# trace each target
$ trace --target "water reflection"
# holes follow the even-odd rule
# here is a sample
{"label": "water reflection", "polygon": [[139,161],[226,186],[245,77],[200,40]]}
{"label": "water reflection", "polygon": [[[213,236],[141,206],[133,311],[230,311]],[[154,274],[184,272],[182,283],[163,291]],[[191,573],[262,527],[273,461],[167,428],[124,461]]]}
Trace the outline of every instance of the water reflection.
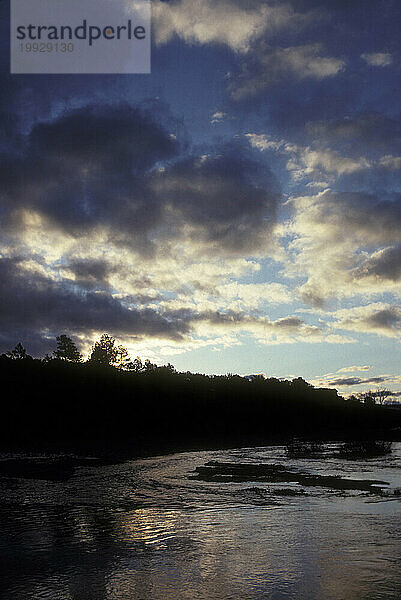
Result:
{"label": "water reflection", "polygon": [[116,535],[119,540],[128,544],[141,545],[158,550],[167,548],[168,543],[176,539],[181,529],[180,521],[181,519],[181,512],[176,510],[164,510],[163,512],[153,509],[140,509],[138,510],[120,514],[116,516]]}
{"label": "water reflection", "polygon": [[[10,498],[10,482],[0,490],[0,561],[2,572],[1,599],[8,600],[231,600],[285,600],[400,600],[401,571],[398,559],[401,549],[401,527],[398,501],[384,503],[357,495],[330,495],[322,491],[302,497],[272,499],[272,493],[266,485],[209,483],[189,480],[188,476],[196,466],[215,458],[230,460],[260,460],[277,460],[280,448],[272,458],[272,449],[183,455],[78,471],[73,479],[63,482],[17,481]],[[356,464],[329,466],[334,473],[341,469],[367,478],[380,473],[377,462],[360,473]],[[394,474],[398,465],[394,457],[386,467]],[[324,470],[324,465],[315,464],[316,472]],[[266,500],[262,506],[254,501],[261,497]]]}

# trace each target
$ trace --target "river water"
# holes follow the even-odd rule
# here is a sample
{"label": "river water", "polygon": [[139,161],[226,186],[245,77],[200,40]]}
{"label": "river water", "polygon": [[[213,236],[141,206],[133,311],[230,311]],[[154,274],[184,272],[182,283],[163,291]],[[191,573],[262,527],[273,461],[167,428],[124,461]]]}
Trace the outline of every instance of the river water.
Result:
{"label": "river water", "polygon": [[[28,472],[8,472],[0,477],[0,539],[1,599],[8,600],[389,600],[401,600],[401,501],[397,494],[401,486],[401,444],[395,444],[392,454],[379,459],[353,461],[332,457],[313,459],[288,459],[282,446],[273,447],[184,453],[112,464],[82,463],[60,477],[46,476],[46,465],[53,466],[61,457],[2,456],[0,461],[38,463],[43,470],[33,478]],[[364,480],[375,479],[387,482],[382,492],[333,489],[317,486],[304,487],[294,481],[285,483],[213,481],[194,480],[195,470],[211,461],[239,464],[280,464],[296,471]]]}

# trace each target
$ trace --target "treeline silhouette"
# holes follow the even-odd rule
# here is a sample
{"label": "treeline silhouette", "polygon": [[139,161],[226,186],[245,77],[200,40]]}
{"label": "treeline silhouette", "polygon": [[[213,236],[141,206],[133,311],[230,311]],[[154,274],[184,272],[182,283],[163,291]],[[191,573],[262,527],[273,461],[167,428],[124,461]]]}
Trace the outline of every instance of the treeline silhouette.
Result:
{"label": "treeline silhouette", "polygon": [[366,406],[357,401],[344,400],[335,390],[315,388],[301,378],[285,381],[257,376],[246,378],[235,375],[214,376],[176,371],[172,365],[159,366],[139,358],[132,361],[125,348],[116,345],[114,339],[104,334],[94,346],[86,363],[71,339],[63,335],[57,338],[57,348],[51,356],[33,360],[20,343],[15,349],[0,356],[0,373],[3,390],[1,407],[0,442],[2,451],[16,449],[81,451],[108,454],[142,455],[175,450],[266,444],[296,436],[307,436],[319,439],[379,437],[390,437],[401,425],[401,412],[380,406]]}

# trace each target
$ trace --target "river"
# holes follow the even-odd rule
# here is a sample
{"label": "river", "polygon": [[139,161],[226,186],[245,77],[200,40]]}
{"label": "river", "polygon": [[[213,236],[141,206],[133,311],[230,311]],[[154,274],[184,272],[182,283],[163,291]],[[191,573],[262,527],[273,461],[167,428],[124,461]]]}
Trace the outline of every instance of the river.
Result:
{"label": "river", "polygon": [[[110,464],[74,458],[73,468],[62,469],[72,457],[1,455],[0,462],[8,467],[0,476],[0,537],[1,600],[367,600],[401,600],[401,500],[398,494],[401,487],[401,444],[393,444],[393,454],[368,460],[344,460],[335,455],[315,458],[288,458],[282,446],[185,453]],[[224,475],[217,481],[202,479],[197,468],[212,465],[280,465],[294,473],[294,481],[278,482],[256,480],[238,481]],[[371,491],[326,486],[324,476],[346,480],[381,480],[383,484],[373,483]],[[311,486],[297,481],[298,472],[323,478]],[[34,476],[29,470],[35,463],[39,468]]]}

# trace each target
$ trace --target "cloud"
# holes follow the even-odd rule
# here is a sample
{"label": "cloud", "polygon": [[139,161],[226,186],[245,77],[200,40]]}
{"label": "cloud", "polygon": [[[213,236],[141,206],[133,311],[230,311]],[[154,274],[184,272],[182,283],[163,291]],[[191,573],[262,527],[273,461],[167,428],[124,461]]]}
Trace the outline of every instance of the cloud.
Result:
{"label": "cloud", "polygon": [[387,377],[373,377],[369,378],[351,377],[346,378],[339,378],[333,379],[327,382],[327,384],[333,387],[346,387],[359,385],[372,384],[378,384],[386,381]]}
{"label": "cloud", "polygon": [[373,194],[326,190],[314,196],[299,197],[292,200],[294,215],[284,232],[293,236],[293,240],[286,246],[290,258],[286,266],[287,273],[306,278],[306,282],[298,290],[303,300],[316,306],[322,308],[328,298],[343,298],[355,296],[359,294],[375,295],[380,293],[391,292],[397,294],[401,292],[398,282],[398,243],[401,233],[401,208],[398,200],[383,200]]}
{"label": "cloud", "polygon": [[305,130],[306,137],[313,138],[308,149],[313,150],[314,154],[307,153],[305,160],[299,161],[301,167],[310,167],[310,161],[317,162],[316,168],[309,175],[313,177],[319,176],[319,170],[325,169],[338,177],[348,178],[343,185],[347,185],[349,189],[362,186],[366,189],[398,189],[395,173],[401,169],[401,120],[371,112],[336,120],[320,121],[308,124]]}
{"label": "cloud", "polygon": [[260,331],[260,316],[245,318],[246,311],[256,311],[267,305],[291,300],[285,285],[275,283],[247,284],[234,281],[261,268],[256,259],[275,252],[276,213],[281,196],[277,181],[264,163],[254,160],[247,144],[239,142],[212,148],[209,154],[192,155],[157,122],[158,117],[128,106],[95,105],[67,111],[52,120],[37,123],[27,135],[24,152],[3,154],[0,190],[4,200],[2,230],[4,243],[0,250],[2,277],[2,323],[4,343],[23,334],[37,348],[49,348],[49,338],[63,331],[79,337],[85,349],[99,332],[108,331],[131,344],[133,339],[144,346],[146,338],[170,353],[180,348],[189,349],[211,343],[225,346],[239,343],[229,327],[233,310],[251,336]]}
{"label": "cloud", "polygon": [[381,200],[377,195],[354,192],[336,192],[328,190],[314,197],[309,197],[295,200],[300,212],[307,220],[304,224],[307,229],[312,225],[322,229],[318,232],[322,236],[329,237],[332,242],[341,237],[341,233],[349,239],[353,239],[365,247],[397,240],[401,229],[401,206],[397,200]]}
{"label": "cloud", "polygon": [[352,308],[336,311],[332,316],[337,319],[333,324],[334,328],[344,330],[375,334],[393,338],[401,338],[401,308],[395,305],[391,305],[387,303],[374,303],[366,306],[357,306]]}
{"label": "cloud", "polygon": [[[21,338],[30,350],[39,354],[49,351],[54,336],[61,332],[80,337],[80,345],[84,352],[88,351],[94,338],[106,329],[134,352],[159,360],[158,352],[164,356],[212,345],[216,349],[239,344],[238,331],[230,330],[229,319],[223,329],[205,319],[199,320],[198,315],[224,314],[231,311],[243,315],[285,301],[290,302],[290,295],[284,285],[240,283],[237,279],[257,273],[260,268],[259,262],[239,257],[225,256],[220,251],[203,256],[199,254],[197,244],[192,244],[190,239],[175,238],[174,234],[158,245],[159,249],[157,256],[141,256],[134,248],[110,244],[109,235],[97,229],[82,236],[67,236],[61,231],[47,230],[45,221],[35,218],[24,233],[19,246],[4,248],[4,264],[10,264],[9,272],[16,276],[1,277],[2,297],[7,306],[0,307],[4,314],[3,332],[11,334],[3,338],[4,346],[0,349],[7,350]],[[11,317],[14,313],[19,316],[16,321]],[[159,321],[160,328],[151,329]],[[202,326],[202,335],[196,332]],[[16,257],[17,249],[22,253]]]}
{"label": "cloud", "polygon": [[248,140],[250,145],[261,152],[268,150],[273,150],[278,151],[283,149],[285,145],[285,141],[275,141],[269,138],[269,136],[265,134],[247,133],[246,132],[245,136]]}
{"label": "cloud", "polygon": [[159,172],[154,172],[150,180],[150,186],[157,200],[162,203],[169,219],[168,236],[186,237],[199,246],[199,251],[211,253],[252,256],[265,252],[272,242],[278,201],[280,197],[276,181],[267,168],[248,158],[240,145],[224,147],[220,154],[186,158]]}
{"label": "cloud", "polygon": [[147,194],[142,174],[158,161],[172,158],[178,152],[178,143],[147,114],[128,106],[87,106],[64,114],[56,120],[35,124],[26,141],[26,150],[22,156],[10,154],[4,156],[0,168],[1,182],[0,189],[7,212],[6,227],[23,228],[23,216],[32,211],[48,221],[48,228],[59,228],[72,235],[83,235],[95,227],[109,227],[131,237],[135,236],[137,246],[148,251],[151,246],[148,233],[159,219],[160,209]]}
{"label": "cloud", "polygon": [[401,157],[397,156],[397,157],[389,155],[383,156],[380,160],[379,164],[384,167],[391,170],[400,170],[401,168]]}
{"label": "cloud", "polygon": [[[29,139],[30,149],[55,162],[61,158],[66,161],[74,163],[78,161],[88,168],[102,166],[115,170],[127,165],[134,169],[144,169],[150,167],[156,161],[170,156],[176,152],[176,145],[162,127],[155,122],[149,114],[126,105],[115,106],[111,105],[88,105],[88,106],[65,113],[55,120],[36,124],[32,130]],[[112,150],[118,150],[118,156],[113,155]]]}
{"label": "cloud", "polygon": [[360,371],[367,371],[371,369],[372,367],[369,365],[365,365],[363,366],[354,366],[344,367],[338,370],[337,373],[344,373]]}
{"label": "cloud", "polygon": [[288,151],[292,152],[294,156],[287,164],[287,168],[295,179],[307,177],[313,177],[318,179],[327,174],[333,174],[337,176],[352,174],[370,167],[370,163],[364,158],[355,159],[341,156],[338,152],[328,149],[323,149],[315,150],[309,147],[302,148],[302,147],[287,145]]}
{"label": "cloud", "polygon": [[76,258],[62,265],[57,270],[67,279],[71,278],[75,285],[87,290],[90,289],[96,289],[98,290],[110,288],[109,280],[111,275],[117,271],[117,267],[103,259],[91,258]]}
{"label": "cloud", "polygon": [[[146,307],[137,302],[138,298],[94,289],[90,286],[81,287],[82,279],[78,283],[62,277],[52,277],[31,268],[28,260],[2,258],[0,262],[0,277],[2,284],[0,307],[1,349],[6,350],[21,339],[31,348],[48,350],[54,337],[62,331],[76,337],[81,347],[88,349],[92,340],[101,332],[106,331],[131,346],[149,344],[153,339],[153,345],[170,349],[169,353],[206,345],[231,346],[239,343],[238,338],[242,335],[250,335],[261,343],[283,344],[297,341],[338,343],[346,339],[304,322],[297,316],[290,315],[274,320],[259,314],[245,302],[243,308],[218,310],[217,304],[206,307],[196,302],[156,301]],[[104,278],[109,271],[107,265],[88,261],[84,264],[71,263],[71,269],[81,276]],[[245,294],[240,290],[239,295]]]}
{"label": "cloud", "polygon": [[[267,317],[255,315],[248,312],[230,310],[223,312],[211,310],[200,312],[193,316],[192,322],[198,335],[202,336],[210,332],[210,328],[217,332],[223,332],[228,329],[238,335],[248,334],[254,337],[259,343],[275,345],[280,344],[291,344],[301,341],[305,343],[351,343],[349,339],[342,336],[333,335],[317,326],[307,324],[297,316],[289,315],[272,321]],[[180,314],[184,311],[180,309]]]}
{"label": "cloud", "polygon": [[227,113],[220,111],[216,111],[212,116],[211,122],[212,124],[221,123],[227,115]]}
{"label": "cloud", "polygon": [[[401,379],[399,375],[380,374],[370,377],[361,377],[355,376],[343,377],[339,377],[335,374],[326,374],[316,378],[310,382],[316,386],[332,387],[339,388],[344,388],[343,393],[348,391],[353,393],[365,391],[368,389],[376,389],[384,385],[387,387],[399,386]],[[400,395],[400,392],[392,390],[388,395],[396,397]],[[358,388],[356,390],[351,388]]]}
{"label": "cloud", "polygon": [[[0,190],[5,201],[6,216],[5,227],[10,231],[24,228],[24,221],[34,215],[43,220],[47,229],[59,228],[66,234],[77,237],[100,228],[106,233],[110,244],[131,247],[143,255],[154,255],[161,244],[165,251],[169,243],[187,240],[212,252],[240,255],[257,253],[268,246],[275,223],[277,203],[280,197],[278,185],[272,174],[246,154],[246,149],[239,144],[213,149],[213,154],[178,160],[179,143],[149,115],[131,107],[95,106],[71,111],[50,122],[37,124],[29,135],[24,156],[5,155],[0,168],[2,179]],[[174,158],[174,164],[168,164]]]}
{"label": "cloud", "polygon": [[242,68],[238,76],[231,81],[230,90],[233,100],[240,101],[255,95],[269,87],[283,81],[295,82],[310,79],[319,80],[335,76],[345,68],[344,60],[323,55],[323,46],[319,44],[309,44],[284,48],[272,47],[262,41],[255,46],[252,53],[244,58],[242,62]]}
{"label": "cloud", "polygon": [[262,152],[269,151],[275,153],[276,157],[283,157],[283,166],[290,174],[293,182],[306,184],[307,186],[326,189],[340,177],[354,175],[359,177],[362,171],[370,171],[376,167],[383,166],[382,161],[376,162],[361,156],[355,158],[351,156],[346,156],[324,145],[324,138],[310,146],[305,146],[282,139],[270,137],[266,134],[246,133],[244,135],[251,147]]}
{"label": "cloud", "polygon": [[[352,129],[343,131],[340,124],[325,124],[321,122],[307,128],[307,134],[312,134],[314,139],[311,145],[303,145],[279,138],[274,138],[265,134],[248,133],[244,134],[251,147],[263,152],[272,151],[287,158],[286,167],[295,181],[310,179],[309,186],[320,185],[322,179],[326,180],[326,187],[328,187],[327,178],[333,183],[339,177],[354,175],[360,178],[363,171],[367,171],[376,176],[381,170],[396,171],[401,169],[401,157],[389,155],[374,155],[374,143],[365,141],[358,145],[357,130],[352,134]],[[399,146],[401,139],[394,130],[387,140],[387,146]],[[337,150],[329,146],[336,146],[340,149]]]}
{"label": "cloud", "polygon": [[182,320],[178,314],[166,316],[155,310],[128,306],[108,293],[77,290],[66,281],[56,281],[26,269],[23,261],[16,259],[0,259],[0,270],[2,292],[0,302],[0,327],[4,335],[8,332],[8,339],[13,335],[17,338],[20,332],[30,331],[32,335],[47,336],[49,332],[55,335],[63,331],[89,335],[98,331],[110,331],[117,335],[140,337],[144,336],[174,340],[179,340],[189,332],[190,326]]}
{"label": "cloud", "polygon": [[210,0],[172,0],[168,2],[154,0],[152,4],[152,17],[154,26],[156,45],[165,44],[177,36],[189,44],[223,44],[238,52],[245,53],[249,50],[252,40],[288,28],[299,28],[316,18],[316,13],[298,13],[294,11],[289,3],[270,4],[256,0],[245,3],[235,0],[221,0],[217,3]]}
{"label": "cloud", "polygon": [[365,53],[361,54],[361,56],[369,66],[383,67],[388,66],[392,63],[392,54],[385,52],[380,52],[376,53]]}
{"label": "cloud", "polygon": [[354,271],[354,276],[362,278],[370,277],[380,281],[387,280],[396,282],[401,280],[401,245],[397,245],[395,246],[382,249],[375,252],[370,256]]}
{"label": "cloud", "polygon": [[322,120],[309,123],[306,128],[307,134],[312,136],[318,143],[337,148],[353,157],[367,156],[374,157],[384,166],[394,167],[397,163],[393,164],[394,156],[391,154],[398,154],[401,150],[401,124],[400,119],[373,112],[366,112],[344,117],[340,119]]}

